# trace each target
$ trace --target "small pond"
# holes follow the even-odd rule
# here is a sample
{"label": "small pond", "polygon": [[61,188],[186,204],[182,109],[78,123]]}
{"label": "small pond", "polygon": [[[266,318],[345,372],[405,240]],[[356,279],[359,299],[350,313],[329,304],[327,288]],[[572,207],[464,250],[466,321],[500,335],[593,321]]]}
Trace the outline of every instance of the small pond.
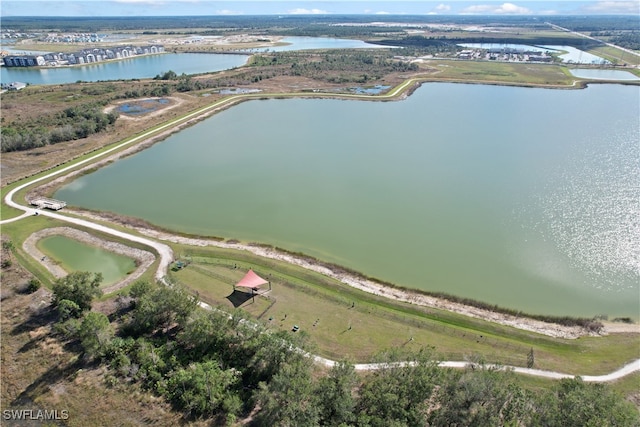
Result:
{"label": "small pond", "polygon": [[350,93],[360,94],[377,95],[390,88],[392,86],[384,85],[374,85],[376,86],[362,87],[353,87],[348,89]]}
{"label": "small pond", "polygon": [[90,245],[71,238],[60,235],[52,235],[54,236],[45,237],[37,242],[37,248],[50,259],[55,260],[66,272],[87,271],[94,273],[102,273],[103,277],[102,287],[112,285],[118,282],[134,271],[136,267],[135,261],[131,258]]}
{"label": "small pond", "polygon": [[123,104],[118,106],[115,110],[121,113],[131,115],[140,115],[149,113],[157,110],[169,104],[169,100],[164,98],[158,99],[148,99],[140,100],[133,102]]}
{"label": "small pond", "polygon": [[628,71],[620,70],[596,69],[571,69],[570,71],[573,76],[581,78],[604,80],[629,81],[636,81],[640,80],[640,77],[639,77]]}
{"label": "small pond", "polygon": [[227,95],[245,94],[262,92],[258,89],[235,88],[230,88],[228,89],[223,89],[219,91],[220,94]]}

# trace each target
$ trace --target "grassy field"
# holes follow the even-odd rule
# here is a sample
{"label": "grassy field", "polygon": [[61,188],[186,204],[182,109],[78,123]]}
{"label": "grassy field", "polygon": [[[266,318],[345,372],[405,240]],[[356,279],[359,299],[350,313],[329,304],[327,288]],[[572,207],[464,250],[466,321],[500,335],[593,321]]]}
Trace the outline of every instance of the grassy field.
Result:
{"label": "grassy field", "polygon": [[429,77],[434,80],[451,80],[500,84],[525,85],[536,85],[570,87],[577,78],[571,76],[566,67],[558,65],[548,64],[511,63],[502,62],[437,60],[424,61],[421,66],[427,68],[434,68],[439,71]]}
{"label": "grassy field", "polygon": [[[610,46],[602,46],[590,49],[589,48],[588,52],[595,55],[606,59],[613,63],[621,64],[636,65],[640,65],[640,55],[636,54],[635,55],[617,48]],[[629,69],[629,71],[637,75],[640,70],[634,69]]]}
{"label": "grassy field", "polygon": [[[536,367],[569,373],[595,375],[609,372],[640,356],[640,336],[636,334],[617,334],[604,337],[585,337],[575,340],[557,339],[471,318],[453,313],[380,298],[354,289],[337,281],[302,268],[274,260],[259,258],[244,252],[214,248],[191,248],[177,245],[174,250],[190,263],[187,267],[171,273],[173,279],[196,292],[200,298],[212,305],[229,310],[240,309],[272,328],[290,330],[296,325],[309,336],[321,355],[335,359],[346,358],[355,362],[365,362],[384,348],[433,346],[442,360],[466,360],[480,358],[493,363],[526,366],[528,352],[533,348]],[[250,267],[272,283],[272,290],[254,298],[247,292],[232,289]]]}

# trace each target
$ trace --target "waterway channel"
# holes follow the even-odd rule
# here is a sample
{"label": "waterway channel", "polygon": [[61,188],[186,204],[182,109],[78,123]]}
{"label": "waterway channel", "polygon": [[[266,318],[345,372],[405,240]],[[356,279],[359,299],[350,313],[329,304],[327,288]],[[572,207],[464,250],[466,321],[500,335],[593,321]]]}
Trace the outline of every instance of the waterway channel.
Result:
{"label": "waterway channel", "polygon": [[343,265],[404,287],[446,292],[530,312],[563,315],[599,315],[640,317],[640,146],[640,89],[636,86],[595,84],[581,91],[434,83],[424,85],[406,100],[395,102],[369,102],[309,99],[266,100],[243,103],[172,136],[150,148],[69,183],[54,195],[70,204],[144,218],[156,224],[185,232],[269,243]]}

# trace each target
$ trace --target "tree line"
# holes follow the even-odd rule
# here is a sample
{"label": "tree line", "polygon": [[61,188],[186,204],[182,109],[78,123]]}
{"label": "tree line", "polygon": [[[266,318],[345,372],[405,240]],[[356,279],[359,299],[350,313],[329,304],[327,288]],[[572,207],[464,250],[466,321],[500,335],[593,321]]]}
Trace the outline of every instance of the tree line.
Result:
{"label": "tree line", "polygon": [[26,150],[52,144],[84,138],[97,133],[103,132],[116,122],[119,113],[113,111],[105,114],[99,105],[90,104],[71,107],[55,114],[41,116],[36,119],[26,120],[17,120],[6,126],[2,127],[1,151],[6,152]]}
{"label": "tree line", "polygon": [[509,35],[509,38],[497,37],[491,37],[484,35],[454,36],[456,37],[440,36],[432,36],[410,35],[397,38],[388,38],[375,42],[383,45],[407,47],[425,49],[430,53],[443,52],[453,52],[463,49],[457,45],[469,43],[500,44],[510,43],[508,44],[539,45],[565,45],[584,50],[603,45],[600,41],[569,36]]}
{"label": "tree line", "polygon": [[[370,33],[373,27],[378,32],[401,31],[407,28],[409,24],[435,24],[439,23],[469,25],[496,25],[539,28],[543,24],[539,16],[525,15],[508,15],[504,16],[488,15],[390,15],[386,17],[379,15],[348,15],[328,14],[326,15],[273,15],[253,16],[249,15],[199,16],[164,16],[146,17],[142,16],[122,17],[59,17],[55,16],[41,17],[3,17],[3,28],[21,31],[46,30],[66,32],[92,32],[105,31],[158,30],[157,33],[193,34],[194,30],[215,30],[221,33],[227,33],[249,31],[260,31],[264,33],[282,34],[286,30],[288,35],[301,35],[305,34],[324,35],[339,34],[344,36]],[[637,16],[629,15],[559,15],[544,18],[553,23],[577,31],[634,30],[638,27]],[[392,25],[377,28],[372,22],[386,22]],[[339,25],[344,24],[367,24],[357,26]],[[403,25],[394,26],[395,22]]]}
{"label": "tree line", "polygon": [[522,386],[515,374],[487,367],[480,362],[465,370],[450,370],[439,368],[431,348],[416,351],[392,350],[381,353],[375,360],[384,363],[383,368],[359,375],[351,363],[343,360],[330,369],[321,369],[306,355],[311,347],[304,332],[274,331],[254,322],[240,311],[233,312],[196,310],[198,300],[181,287],[156,285],[143,281],[136,282],[127,294],[118,296],[116,313],[108,316],[90,309],[92,299],[99,295],[100,276],[78,271],[58,280],[53,287],[53,306],[59,316],[55,328],[61,339],[77,342],[85,360],[100,363],[108,367],[107,384],[132,382],[165,399],[188,420],[206,419],[217,425],[233,425],[250,417],[249,425],[262,426],[547,426],[638,426],[640,421],[637,410],[606,385],[585,383],[579,378],[558,381],[548,390],[534,392]]}

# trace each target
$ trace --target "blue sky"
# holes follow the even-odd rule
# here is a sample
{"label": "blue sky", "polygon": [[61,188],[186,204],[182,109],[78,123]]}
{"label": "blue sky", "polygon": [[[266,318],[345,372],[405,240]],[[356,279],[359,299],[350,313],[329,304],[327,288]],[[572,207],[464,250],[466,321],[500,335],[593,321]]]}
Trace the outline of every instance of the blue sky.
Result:
{"label": "blue sky", "polygon": [[548,15],[567,14],[574,15],[597,14],[633,14],[640,15],[640,0],[613,0],[591,1],[558,0],[554,1],[542,0],[477,1],[455,0],[430,1],[420,0],[400,1],[378,0],[332,0],[289,0],[285,1],[253,0],[220,1],[206,0],[49,0],[2,0],[0,4],[0,16],[164,16],[187,15],[256,15],[263,14],[278,15],[301,14],[429,14],[452,15],[467,14],[490,15]]}

